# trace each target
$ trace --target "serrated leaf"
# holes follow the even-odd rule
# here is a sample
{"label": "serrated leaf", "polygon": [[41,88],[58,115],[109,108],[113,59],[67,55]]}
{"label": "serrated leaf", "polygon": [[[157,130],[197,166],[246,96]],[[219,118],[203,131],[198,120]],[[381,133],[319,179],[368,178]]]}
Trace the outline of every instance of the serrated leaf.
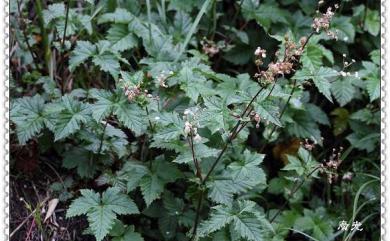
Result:
{"label": "serrated leaf", "polygon": [[91,42],[85,41],[77,41],[77,43],[76,48],[72,51],[69,62],[69,67],[72,71],[79,65],[87,60],[96,53],[96,48]]}
{"label": "serrated leaf", "polygon": [[82,196],[72,202],[66,214],[67,218],[85,214],[88,216],[89,227],[98,241],[101,241],[110,231],[114,224],[118,214],[134,214],[139,213],[137,206],[134,203],[127,195],[120,193],[120,189],[116,188],[109,188],[101,195],[91,190],[81,190]]}
{"label": "serrated leaf", "polygon": [[376,36],[379,34],[380,30],[380,19],[379,12],[376,10],[372,10],[367,8],[366,11],[364,19],[365,19],[364,24],[364,29],[370,33],[371,35]]}
{"label": "serrated leaf", "polygon": [[325,112],[319,107],[313,104],[309,104],[311,103],[305,105],[305,106],[310,115],[312,119],[316,121],[317,123],[325,125],[330,125],[329,119]]}
{"label": "serrated leaf", "polygon": [[217,206],[213,207],[210,216],[208,220],[202,222],[199,227],[198,232],[199,237],[204,237],[209,234],[221,229],[222,228],[233,220],[232,214],[222,206],[220,205],[221,206]]}
{"label": "serrated leaf", "polygon": [[16,132],[18,137],[19,143],[24,144],[30,139],[37,134],[45,127],[45,123],[48,122],[44,112],[45,102],[43,98],[39,95],[36,95],[32,97],[25,97],[17,99],[15,101],[11,106],[11,110],[10,115],[11,121],[16,124]]}
{"label": "serrated leaf", "polygon": [[108,30],[107,35],[107,40],[111,42],[112,43],[112,47],[115,51],[119,51],[119,52],[130,49],[137,45],[137,40],[133,34],[129,32],[128,28],[126,24],[115,24]]}
{"label": "serrated leaf", "polygon": [[55,141],[65,138],[74,133],[80,129],[82,124],[86,123],[90,117],[90,110],[89,106],[85,104],[74,99],[68,95],[66,95],[61,98],[60,107],[59,111],[58,109],[51,118],[53,119],[54,125],[52,129],[54,133]]}
{"label": "serrated leaf", "polygon": [[149,174],[144,176],[141,180],[139,186],[140,184],[141,191],[146,204],[148,206],[155,200],[161,196],[159,195],[163,192],[165,183],[156,175],[151,173]]}
{"label": "serrated leaf", "polygon": [[129,12],[126,9],[118,8],[114,11],[116,12],[108,13],[106,13],[99,17],[98,23],[115,22],[113,23],[127,24],[133,20],[134,16]]}
{"label": "serrated leaf", "polygon": [[331,88],[333,96],[334,96],[341,107],[349,103],[353,98],[355,93],[355,89],[353,85],[352,84],[352,79],[350,78],[345,78],[337,80],[333,83]]}
{"label": "serrated leaf", "polygon": [[330,89],[331,89],[331,85],[330,80],[331,80],[337,76],[338,76],[338,72],[330,68],[325,67],[321,67],[318,69],[313,69],[305,68],[301,70],[297,71],[293,78],[297,80],[312,80],[319,91],[321,93],[331,102],[333,102]]}
{"label": "serrated leaf", "polygon": [[259,221],[254,214],[251,214],[248,213],[244,214],[235,216],[233,221],[234,229],[235,231],[239,233],[242,238],[245,238],[249,240],[258,241],[263,241],[263,232],[261,228],[259,226]]}
{"label": "serrated leaf", "polygon": [[138,136],[145,132],[147,128],[146,119],[147,121],[146,113],[141,108],[134,104],[127,104],[127,103],[117,107],[114,111],[114,113],[123,124],[130,129]]}

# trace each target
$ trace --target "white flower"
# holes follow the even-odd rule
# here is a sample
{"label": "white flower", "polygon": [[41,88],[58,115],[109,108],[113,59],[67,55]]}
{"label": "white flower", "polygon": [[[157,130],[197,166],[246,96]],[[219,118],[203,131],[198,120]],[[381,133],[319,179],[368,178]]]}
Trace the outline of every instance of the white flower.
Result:
{"label": "white flower", "polygon": [[346,77],[347,75],[347,73],[343,71],[340,72],[341,76]]}
{"label": "white flower", "polygon": [[359,73],[357,72],[355,72],[355,77],[358,78],[359,78]]}
{"label": "white flower", "polygon": [[346,56],[345,52],[342,56],[345,58]]}
{"label": "white flower", "polygon": [[188,109],[185,109],[184,114],[185,115],[193,114],[192,113],[192,111]]}
{"label": "white flower", "polygon": [[160,120],[160,118],[161,117],[157,116],[155,118],[156,121]]}
{"label": "white flower", "polygon": [[196,142],[200,142],[202,139],[202,137],[198,134],[196,134],[194,138],[195,143]]}
{"label": "white flower", "polygon": [[192,126],[188,121],[186,122],[185,123],[184,132],[186,136],[191,133]]}

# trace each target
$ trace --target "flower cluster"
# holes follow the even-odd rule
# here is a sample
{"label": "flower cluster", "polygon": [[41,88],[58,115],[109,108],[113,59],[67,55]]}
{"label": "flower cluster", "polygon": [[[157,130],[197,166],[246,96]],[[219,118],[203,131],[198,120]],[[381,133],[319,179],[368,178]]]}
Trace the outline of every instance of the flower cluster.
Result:
{"label": "flower cluster", "polygon": [[166,81],[170,76],[174,74],[173,71],[165,72],[167,71],[163,71],[157,76],[157,80],[160,86],[164,88],[166,88],[169,86],[166,83]]}
{"label": "flower cluster", "polygon": [[[294,63],[298,62],[300,57],[307,42],[307,38],[303,36],[300,40],[300,44],[299,46],[294,42],[290,40],[288,36],[285,36],[285,42],[284,55],[283,60],[269,63],[267,70],[261,71],[255,74],[255,78],[263,85],[267,85],[275,81],[276,77],[280,75],[282,76],[286,74],[291,74],[294,70]],[[265,50],[258,47],[255,52],[256,60],[256,65],[258,66],[263,63],[262,61],[266,54]],[[278,52],[275,54],[278,55]]]}
{"label": "flower cluster", "polygon": [[258,67],[259,66],[263,64],[263,61],[266,57],[266,51],[265,49],[261,49],[261,47],[257,47],[254,53],[256,60],[255,58],[255,63]]}
{"label": "flower cluster", "polygon": [[142,94],[142,93],[139,86],[134,86],[130,88],[126,87],[125,88],[125,94],[127,97],[129,101],[133,101],[136,97]]}
{"label": "flower cluster", "polygon": [[197,110],[193,110],[187,109],[184,112],[184,116],[182,117],[186,120],[184,126],[184,133],[185,137],[191,136],[195,142],[200,142],[202,139],[200,135],[198,133],[198,127],[199,125],[196,120],[196,114]]}
{"label": "flower cluster", "polygon": [[205,54],[211,57],[212,57],[216,54],[219,53],[220,48],[214,42],[209,40],[205,39],[201,41],[202,49]]}
{"label": "flower cluster", "polygon": [[256,128],[259,128],[261,119],[260,115],[254,111],[251,111],[250,116],[251,120],[255,121],[256,123]]}
{"label": "flower cluster", "polygon": [[[324,30],[327,34],[329,36],[332,38],[337,39],[337,35],[333,32],[329,30],[330,26],[330,23],[335,13],[333,12],[331,7],[329,7],[326,12],[319,17],[314,18],[312,25],[312,28],[318,33],[322,30]],[[333,7],[337,10],[339,6],[337,4]]]}
{"label": "flower cluster", "polygon": [[260,82],[261,84],[266,85],[271,83],[275,81],[276,76],[281,75],[288,74],[292,73],[293,69],[293,63],[287,61],[283,61],[281,62],[275,62],[277,63],[272,62],[268,65],[268,69],[264,71],[260,71],[260,73],[256,73],[255,76]]}
{"label": "flower cluster", "polygon": [[[338,73],[343,77],[351,76],[353,75],[349,72],[345,70],[348,68],[355,63],[356,63],[356,60],[354,59],[351,60],[351,62],[348,62],[346,59],[346,54],[343,54],[343,69]],[[355,78],[359,78],[359,73],[357,72],[355,72],[354,75]]]}
{"label": "flower cluster", "polygon": [[309,151],[312,151],[315,147],[317,143],[315,140],[305,139],[305,142],[301,142],[301,144],[303,147],[304,148]]}
{"label": "flower cluster", "polygon": [[337,153],[335,148],[333,148],[332,153],[332,154],[329,158],[329,159],[324,161],[324,164],[322,164],[323,169],[327,170],[328,180],[329,184],[332,184],[334,180],[335,181],[336,181],[338,177],[337,170],[340,165],[342,163],[341,154],[342,150],[343,152],[343,147],[340,147],[339,151]]}

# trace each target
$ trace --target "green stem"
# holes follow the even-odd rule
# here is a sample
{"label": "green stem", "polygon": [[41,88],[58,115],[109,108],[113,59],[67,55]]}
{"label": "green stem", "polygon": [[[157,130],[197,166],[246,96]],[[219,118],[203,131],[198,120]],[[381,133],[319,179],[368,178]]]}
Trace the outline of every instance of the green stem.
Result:
{"label": "green stem", "polygon": [[45,26],[45,24],[43,16],[43,8],[42,1],[40,0],[36,0],[35,3],[36,3],[36,7],[39,24],[40,29],[42,38],[42,42],[44,51],[44,55],[45,65],[47,69],[47,72],[50,73],[51,50],[50,49],[48,35]]}

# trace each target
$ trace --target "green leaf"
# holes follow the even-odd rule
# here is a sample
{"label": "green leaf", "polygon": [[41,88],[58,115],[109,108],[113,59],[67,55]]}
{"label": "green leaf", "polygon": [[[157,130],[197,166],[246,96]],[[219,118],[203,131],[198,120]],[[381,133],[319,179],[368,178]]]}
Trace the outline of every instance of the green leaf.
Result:
{"label": "green leaf", "polygon": [[126,24],[116,24],[111,26],[107,33],[107,40],[111,42],[113,50],[121,52],[122,51],[130,49],[136,46],[138,42],[134,35],[130,33]]}
{"label": "green leaf", "polygon": [[133,20],[134,16],[129,12],[126,9],[118,8],[114,11],[116,12],[108,13],[106,13],[99,17],[98,23],[115,22],[113,23],[127,24]]}
{"label": "green leaf", "polygon": [[53,3],[55,4],[50,4],[47,9],[43,10],[43,18],[46,25],[50,23],[53,20],[60,17],[65,17],[65,7],[64,3]]}
{"label": "green leaf", "polygon": [[333,95],[341,107],[347,104],[353,99],[355,92],[355,88],[352,84],[353,79],[351,78],[346,77],[346,78],[339,79],[333,83],[332,82],[331,90]]}
{"label": "green leaf", "polygon": [[353,42],[355,38],[355,27],[351,22],[351,17],[341,16],[339,17],[333,17],[332,21],[331,22],[331,31],[337,32],[337,36],[339,40],[349,43]]}
{"label": "green leaf", "polygon": [[293,171],[298,172],[296,173],[300,176],[302,176],[305,170],[305,169],[302,164],[300,160],[296,157],[295,156],[287,155],[289,163],[284,167],[283,168],[282,170]]}
{"label": "green leaf", "polygon": [[45,115],[44,111],[45,105],[45,101],[40,95],[36,95],[32,97],[25,97],[17,99],[12,103],[11,108],[10,117],[12,122],[16,123],[16,132],[18,137],[19,143],[24,144],[35,135],[39,134],[41,130],[45,127],[45,122],[49,122]]}
{"label": "green leaf", "polygon": [[155,174],[150,173],[146,175],[141,179],[140,184],[141,191],[146,204],[148,206],[155,200],[161,196],[159,195],[163,192],[165,183]]}
{"label": "green leaf", "polygon": [[364,82],[366,83],[366,88],[368,93],[370,97],[370,100],[371,102],[379,98],[380,96],[380,79],[378,78],[373,77],[368,79]]}
{"label": "green leaf", "polygon": [[134,104],[130,104],[126,103],[117,107],[114,111],[114,113],[123,124],[130,129],[138,136],[139,136],[145,132],[147,128],[147,119],[145,111],[141,109],[141,108]]}
{"label": "green leaf", "polygon": [[115,79],[118,77],[120,70],[120,65],[117,56],[111,53],[105,53],[103,54],[94,56],[92,60],[94,64],[100,67],[102,71],[109,72]]}
{"label": "green leaf", "polygon": [[95,175],[97,168],[96,163],[92,162],[91,156],[92,156],[90,152],[83,148],[77,147],[73,147],[73,148],[65,152],[62,166],[68,169],[77,168],[77,173],[80,177],[85,178],[91,178]]}
{"label": "green leaf", "polygon": [[259,225],[259,221],[255,215],[250,213],[246,213],[244,214],[238,215],[234,217],[233,226],[234,224],[234,230],[240,234],[240,236],[249,240],[258,241],[263,241],[263,232],[260,226]]}
{"label": "green leaf", "polygon": [[331,80],[335,77],[338,76],[338,72],[330,68],[325,67],[321,67],[318,69],[311,69],[305,68],[301,70],[297,71],[293,78],[297,80],[308,80],[312,79],[315,85],[319,91],[321,93],[331,102],[333,102],[330,89],[331,89],[331,85],[330,80]]}
{"label": "green leaf", "polygon": [[[140,234],[134,231],[134,226],[132,225],[128,227],[124,230],[122,235],[117,236],[112,239],[112,241],[144,241],[144,240]],[[110,234],[111,236],[111,233]]]}
{"label": "green leaf", "polygon": [[92,56],[95,54],[97,50],[95,46],[91,43],[87,41],[77,41],[77,43],[76,48],[72,51],[69,62],[69,67],[72,72],[77,66],[86,61]]}
{"label": "green leaf", "polygon": [[79,130],[80,130],[82,124],[86,123],[90,118],[90,110],[89,106],[83,103],[76,100],[69,95],[66,95],[61,98],[61,101],[57,109],[55,106],[52,110],[48,111],[48,114],[53,114],[51,117],[54,123],[54,127],[52,128],[54,133],[55,141],[65,138]]}
{"label": "green leaf", "polygon": [[376,36],[379,34],[380,30],[380,22],[381,24],[379,13],[377,10],[372,10],[368,8],[365,10],[367,11],[364,19],[365,19],[364,24],[364,29],[370,33],[371,35]]}
{"label": "green leaf", "polygon": [[214,232],[220,230],[224,227],[230,224],[235,231],[232,235],[237,233],[235,241],[242,238],[253,241],[262,241],[265,239],[263,237],[265,232],[269,231],[271,227],[269,223],[256,207],[256,203],[249,201],[236,201],[227,205],[220,205],[212,207],[212,210],[209,219],[200,223],[197,235],[200,237],[205,237]]}
{"label": "green leaf", "polygon": [[264,3],[258,4],[250,0],[246,0],[248,1],[244,1],[242,8],[243,13],[245,18],[249,20],[251,19],[255,19],[265,30],[269,29],[272,23],[288,23],[286,17],[287,13],[277,6],[278,5]]}
{"label": "green leaf", "polygon": [[305,107],[309,113],[312,119],[316,121],[317,123],[325,125],[330,125],[329,119],[325,112],[319,107],[313,104],[308,103],[308,104],[305,105]]}
{"label": "green leaf", "polygon": [[101,195],[100,195],[91,190],[81,190],[82,196],[72,202],[66,214],[67,218],[77,216],[84,214],[88,215],[88,220],[91,230],[98,241],[102,241],[109,232],[113,226],[118,215],[125,214],[135,214],[139,213],[138,209],[134,202],[126,195],[121,193],[118,188],[109,188]]}
{"label": "green leaf", "polygon": [[212,210],[209,219],[201,223],[198,230],[198,236],[203,237],[218,230],[219,230],[228,224],[233,220],[233,216],[230,212],[225,206],[220,205],[218,206],[212,207]]}
{"label": "green leaf", "polygon": [[317,124],[316,123],[307,112],[300,111],[296,111],[293,115],[291,122],[286,127],[287,131],[293,136],[304,138],[309,138],[313,140],[315,140],[319,143],[322,143],[321,137],[321,133]]}

